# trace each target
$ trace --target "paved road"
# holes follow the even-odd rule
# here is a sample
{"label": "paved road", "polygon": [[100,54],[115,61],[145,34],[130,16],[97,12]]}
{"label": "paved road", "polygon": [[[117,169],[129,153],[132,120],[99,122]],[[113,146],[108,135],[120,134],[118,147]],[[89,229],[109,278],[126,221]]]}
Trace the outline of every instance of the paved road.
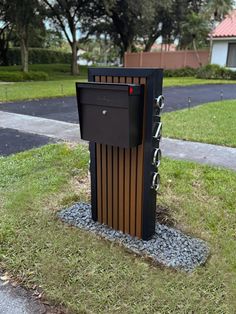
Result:
{"label": "paved road", "polygon": [[6,128],[0,128],[0,155],[3,156],[8,156],[8,155],[27,150],[33,148],[39,147],[56,141],[46,136],[43,136],[35,134],[28,133],[17,130]]}
{"label": "paved road", "polygon": [[18,287],[13,287],[8,283],[4,282],[0,280],[0,314],[45,314],[47,311],[45,306],[34,298],[32,296],[29,292],[22,288]]}
{"label": "paved road", "polygon": [[[78,123],[78,117],[77,106],[75,97],[65,97],[63,98],[56,98],[26,101],[22,101],[11,103],[0,104],[0,110],[10,112],[23,114],[40,117],[72,123]],[[163,94],[164,93],[166,100],[166,106],[164,111],[168,112],[185,108],[188,106],[188,97],[191,97],[191,106],[195,106],[204,103],[220,100],[222,90],[224,99],[236,99],[236,85],[232,84],[215,84],[213,85],[202,85],[179,87],[172,87],[164,88]]]}

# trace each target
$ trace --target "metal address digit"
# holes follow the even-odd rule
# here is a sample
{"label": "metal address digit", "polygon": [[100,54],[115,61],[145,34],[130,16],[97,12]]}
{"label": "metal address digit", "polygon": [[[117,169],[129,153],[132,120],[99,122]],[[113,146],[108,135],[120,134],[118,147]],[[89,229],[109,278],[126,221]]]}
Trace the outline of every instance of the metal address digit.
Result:
{"label": "metal address digit", "polygon": [[162,110],[163,109],[165,104],[164,101],[164,97],[165,96],[161,95],[156,98],[155,99],[156,104],[159,109]]}
{"label": "metal address digit", "polygon": [[155,135],[153,137],[156,139],[160,139],[161,137],[162,123],[163,122],[159,122],[158,125]]}
{"label": "metal address digit", "polygon": [[161,162],[161,150],[160,148],[156,148],[154,151],[152,163],[154,165],[157,167],[159,167]]}
{"label": "metal address digit", "polygon": [[159,172],[158,174],[157,172],[153,174],[153,177],[152,184],[151,188],[157,192],[160,186],[160,177]]}

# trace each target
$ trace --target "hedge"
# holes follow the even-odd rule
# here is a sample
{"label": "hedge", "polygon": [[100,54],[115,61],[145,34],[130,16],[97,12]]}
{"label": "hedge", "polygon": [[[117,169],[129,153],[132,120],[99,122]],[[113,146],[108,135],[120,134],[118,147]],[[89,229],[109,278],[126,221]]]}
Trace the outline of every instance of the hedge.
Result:
{"label": "hedge", "polygon": [[[36,48],[29,48],[29,64],[47,64],[58,63],[69,64],[71,61],[71,55],[72,54],[48,49]],[[10,48],[7,55],[9,61],[9,65],[20,65],[21,63],[21,57],[20,48]]]}
{"label": "hedge", "polygon": [[207,65],[198,69],[196,76],[197,78],[208,79],[222,79],[235,80],[236,78],[236,72],[221,66],[214,64],[211,64]]}
{"label": "hedge", "polygon": [[2,72],[0,70],[0,81],[11,82],[30,81],[44,81],[48,80],[48,74],[44,72],[40,71],[35,72],[33,71],[26,73],[18,71]]}
{"label": "hedge", "polygon": [[186,67],[182,68],[173,70],[164,70],[164,76],[167,77],[192,77],[196,75],[197,73],[197,69],[192,68],[188,67]]}
{"label": "hedge", "polygon": [[164,76],[167,77],[194,77],[204,79],[221,79],[236,80],[236,71],[233,71],[224,67],[214,64],[210,64],[196,69],[188,67],[172,70],[164,70]]}

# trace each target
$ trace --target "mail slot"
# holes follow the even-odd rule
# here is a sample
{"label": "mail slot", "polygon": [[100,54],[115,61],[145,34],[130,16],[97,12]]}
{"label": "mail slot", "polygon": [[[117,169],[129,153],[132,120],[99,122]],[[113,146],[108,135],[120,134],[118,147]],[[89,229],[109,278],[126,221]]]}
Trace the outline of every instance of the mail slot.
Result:
{"label": "mail slot", "polygon": [[98,83],[77,83],[76,85],[81,138],[88,141],[127,148],[136,146],[142,143],[143,101],[143,85],[127,84],[116,84],[112,83],[108,84]]}

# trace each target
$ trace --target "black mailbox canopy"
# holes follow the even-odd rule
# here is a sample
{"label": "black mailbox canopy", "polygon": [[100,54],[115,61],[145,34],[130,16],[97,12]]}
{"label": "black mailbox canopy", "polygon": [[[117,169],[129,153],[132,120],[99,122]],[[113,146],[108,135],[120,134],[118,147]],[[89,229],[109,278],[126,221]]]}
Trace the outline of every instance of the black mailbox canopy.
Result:
{"label": "black mailbox canopy", "polygon": [[77,98],[81,136],[82,139],[103,144],[126,148],[134,147],[142,143],[143,106],[144,102],[144,85],[128,84],[100,83],[76,83]]}

